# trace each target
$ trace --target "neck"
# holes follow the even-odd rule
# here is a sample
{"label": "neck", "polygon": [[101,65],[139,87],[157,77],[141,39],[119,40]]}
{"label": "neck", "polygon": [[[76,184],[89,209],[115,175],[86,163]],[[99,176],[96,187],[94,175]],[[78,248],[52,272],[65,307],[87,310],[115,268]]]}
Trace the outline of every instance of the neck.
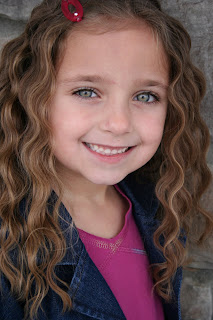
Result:
{"label": "neck", "polygon": [[95,184],[81,176],[64,174],[60,174],[60,177],[63,183],[63,188],[62,201],[70,214],[77,228],[81,229],[89,233],[106,238],[111,238],[118,234],[124,225],[125,214],[128,209],[128,204],[112,185],[101,185]]}
{"label": "neck", "polygon": [[99,205],[106,204],[111,194],[112,190],[114,190],[113,186],[109,185],[95,184],[81,176],[76,174],[69,174],[58,172],[60,177],[63,184],[63,192],[62,201],[68,203],[82,203],[80,202],[89,203],[96,203]]}

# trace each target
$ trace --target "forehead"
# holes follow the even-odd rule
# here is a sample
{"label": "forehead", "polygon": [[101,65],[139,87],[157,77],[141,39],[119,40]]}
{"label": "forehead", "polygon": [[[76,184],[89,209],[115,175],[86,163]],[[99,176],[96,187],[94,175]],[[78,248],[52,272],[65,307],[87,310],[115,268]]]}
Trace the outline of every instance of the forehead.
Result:
{"label": "forehead", "polygon": [[106,74],[108,73],[113,74],[115,79],[119,75],[123,77],[131,77],[131,74],[150,73],[154,72],[157,74],[168,74],[168,60],[162,44],[151,28],[145,23],[145,22],[141,21],[138,23],[132,23],[126,24],[124,28],[117,28],[108,30],[104,27],[96,32],[90,29],[86,30],[84,25],[70,32],[66,40],[62,59],[61,60],[59,71],[59,76],[68,72],[74,72],[78,70],[87,73],[94,71],[99,71]]}

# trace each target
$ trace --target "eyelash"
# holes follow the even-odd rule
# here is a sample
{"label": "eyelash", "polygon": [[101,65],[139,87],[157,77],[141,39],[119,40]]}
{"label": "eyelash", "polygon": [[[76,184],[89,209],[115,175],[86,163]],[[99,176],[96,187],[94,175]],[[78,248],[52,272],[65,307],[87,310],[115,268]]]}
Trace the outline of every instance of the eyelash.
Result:
{"label": "eyelash", "polygon": [[87,99],[95,99],[92,97],[83,97],[78,94],[80,91],[89,91],[96,94],[97,95],[99,94],[92,88],[86,87],[82,87],[84,88],[81,88],[73,92],[72,93],[72,94],[77,96],[79,98],[84,100]]}
{"label": "eyelash", "polygon": [[[72,93],[72,94],[77,96],[80,99],[84,100],[88,99],[91,100],[89,99],[94,99],[94,97],[83,97],[78,94],[79,92],[84,91],[89,91],[96,94],[97,95],[99,94],[92,88],[86,87],[82,87],[84,88],[81,88],[73,92]],[[143,103],[150,104],[154,104],[160,101],[160,100],[159,96],[150,91],[141,91],[140,93],[136,94],[136,97],[143,94],[146,94],[153,97],[154,99],[154,101],[150,102],[145,102],[137,100],[136,101]]]}

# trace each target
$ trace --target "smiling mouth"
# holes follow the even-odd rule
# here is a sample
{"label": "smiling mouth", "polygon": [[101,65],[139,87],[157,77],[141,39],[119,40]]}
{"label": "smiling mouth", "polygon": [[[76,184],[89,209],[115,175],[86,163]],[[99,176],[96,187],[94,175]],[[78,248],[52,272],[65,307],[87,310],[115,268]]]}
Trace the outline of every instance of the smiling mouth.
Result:
{"label": "smiling mouth", "polygon": [[93,151],[100,154],[104,155],[111,156],[124,153],[131,149],[131,147],[123,147],[125,148],[119,147],[114,147],[102,146],[94,144],[92,144],[84,142],[84,144],[88,147]]}

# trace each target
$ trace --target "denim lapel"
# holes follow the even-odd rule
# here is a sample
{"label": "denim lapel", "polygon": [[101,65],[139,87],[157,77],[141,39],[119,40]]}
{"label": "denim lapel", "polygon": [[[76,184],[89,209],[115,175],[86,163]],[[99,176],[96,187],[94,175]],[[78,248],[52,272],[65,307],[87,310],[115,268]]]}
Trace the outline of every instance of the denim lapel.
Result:
{"label": "denim lapel", "polygon": [[108,285],[103,277],[93,262],[90,258],[84,246],[83,247],[75,273],[71,283],[71,287],[73,298],[73,310],[96,319],[107,320],[122,320],[126,319],[116,299]]}
{"label": "denim lapel", "polygon": [[[70,289],[69,293],[73,302],[73,310],[77,312],[91,317],[96,319],[107,320],[122,320],[126,319],[114,295],[103,277],[89,256],[84,245],[79,237],[76,229],[75,228],[71,231],[70,226],[72,222],[72,219],[63,204],[61,204],[60,211],[61,217],[59,221],[60,225],[65,237],[68,249],[62,261],[57,265],[72,265],[75,269],[73,277],[70,285]],[[73,245],[72,249],[71,243]]]}
{"label": "denim lapel", "polygon": [[[160,223],[155,217],[158,207],[159,203],[155,195],[154,185],[150,184],[137,183],[135,179],[132,175],[130,175],[118,185],[124,192],[132,201],[134,218],[143,240],[145,249],[147,253],[149,260],[150,264],[161,263],[165,261],[165,259],[161,251],[158,250],[154,244],[153,239],[153,235],[155,231]],[[181,320],[180,295],[180,291],[182,279],[182,268],[178,268],[176,273],[173,279],[173,299],[171,303],[166,303],[163,299],[163,305],[165,316],[165,320]],[[185,238],[181,238],[185,244]],[[163,244],[163,240],[161,237],[161,241]]]}

